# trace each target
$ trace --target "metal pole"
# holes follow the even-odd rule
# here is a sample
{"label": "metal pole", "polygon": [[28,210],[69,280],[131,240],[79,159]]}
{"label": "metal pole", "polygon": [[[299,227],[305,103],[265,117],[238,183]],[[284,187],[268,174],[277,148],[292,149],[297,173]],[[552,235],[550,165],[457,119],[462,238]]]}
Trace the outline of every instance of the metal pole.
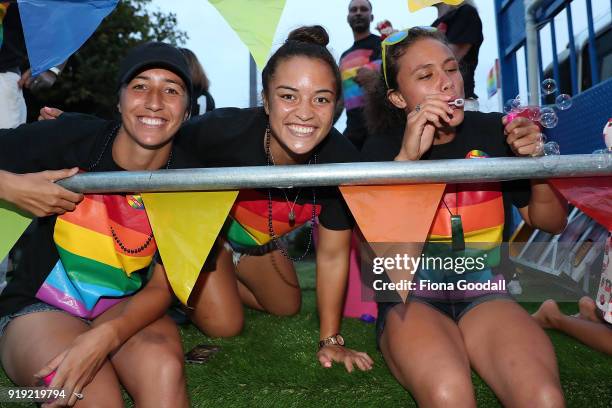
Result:
{"label": "metal pole", "polygon": [[612,159],[607,155],[565,155],[534,158],[494,158],[403,162],[345,163],[310,165],[237,167],[123,172],[105,172],[80,174],[57,183],[75,192],[93,193],[112,192],[146,192],[228,190],[258,188],[280,188],[318,186],[442,183],[462,183],[485,182],[521,179],[542,179],[562,177],[612,176]]}
{"label": "metal pole", "polygon": [[528,97],[529,105],[535,106],[539,105],[539,89],[538,72],[539,68],[538,61],[538,47],[539,49],[537,30],[537,23],[534,14],[537,8],[542,2],[541,0],[525,0],[525,18],[526,52],[528,85],[529,99]]}
{"label": "metal pole", "polygon": [[253,57],[249,52],[249,107],[256,107],[258,104],[258,94],[257,90],[258,86],[257,79],[257,67]]}

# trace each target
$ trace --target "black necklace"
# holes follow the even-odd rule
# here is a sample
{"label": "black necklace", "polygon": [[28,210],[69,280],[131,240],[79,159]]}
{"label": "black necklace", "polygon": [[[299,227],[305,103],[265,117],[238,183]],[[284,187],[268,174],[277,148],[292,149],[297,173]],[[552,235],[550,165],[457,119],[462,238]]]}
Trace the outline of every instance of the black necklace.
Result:
{"label": "black necklace", "polygon": [[153,239],[153,232],[150,233],[146,240],[144,244],[134,249],[126,247],[124,243],[120,239],[115,231],[112,226],[109,226],[114,240],[121,249],[126,253],[133,254],[137,254],[145,250],[151,243]]}
{"label": "black necklace", "polygon": [[[281,245],[273,227],[272,210],[272,198],[271,189],[268,188],[268,219],[269,235],[276,246],[286,258],[294,262],[300,261],[309,253],[312,242],[313,231],[316,219],[316,198],[315,189],[312,187],[312,216],[310,222],[311,222],[307,247],[303,254],[297,258],[291,257],[285,247]],[[264,138],[267,163],[268,166],[275,165],[270,148],[270,130],[268,126],[266,130]],[[289,222],[291,226],[295,221],[295,214],[292,206],[289,213]],[[317,160],[316,152],[313,156],[313,163],[316,164]],[[294,207],[297,200],[298,192],[294,202]],[[287,195],[285,193],[285,197],[288,203]]]}
{"label": "black necklace", "polygon": [[[135,248],[128,248],[121,240],[116,232],[113,227],[109,225],[110,230],[113,238],[116,243],[125,253],[133,254],[137,254],[143,251],[150,246],[154,236],[153,231],[149,234],[145,242],[141,245]],[[90,171],[97,167],[101,160],[106,150],[109,145],[111,140],[114,140],[118,132],[121,127],[121,122],[112,128],[104,144],[101,152],[93,164],[88,167],[89,172]],[[168,169],[171,164],[173,153],[171,149],[165,168]]]}
{"label": "black necklace", "polygon": [[442,199],[443,202],[450,215],[451,227],[451,242],[453,251],[461,251],[465,250],[465,245],[464,232],[462,224],[462,219],[458,212],[459,210],[457,185],[455,185],[455,191],[457,214],[453,214],[443,198]]}

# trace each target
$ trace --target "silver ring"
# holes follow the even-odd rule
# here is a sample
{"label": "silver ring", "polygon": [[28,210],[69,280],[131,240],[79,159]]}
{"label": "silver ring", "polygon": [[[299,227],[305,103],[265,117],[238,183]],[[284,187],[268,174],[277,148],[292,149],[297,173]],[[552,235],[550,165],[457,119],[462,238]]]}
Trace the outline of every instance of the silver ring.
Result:
{"label": "silver ring", "polygon": [[420,112],[421,108],[421,104],[417,104],[415,108],[415,112]]}
{"label": "silver ring", "polygon": [[81,393],[73,392],[73,394],[77,399],[78,400],[82,400],[84,397],[85,396]]}

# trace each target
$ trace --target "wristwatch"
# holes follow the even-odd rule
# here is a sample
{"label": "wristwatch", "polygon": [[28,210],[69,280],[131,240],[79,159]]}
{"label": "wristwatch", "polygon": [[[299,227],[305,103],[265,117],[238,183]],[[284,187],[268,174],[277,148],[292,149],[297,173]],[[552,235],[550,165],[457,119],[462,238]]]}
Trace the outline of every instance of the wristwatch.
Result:
{"label": "wristwatch", "polygon": [[337,334],[330,336],[319,341],[319,349],[320,349],[325,346],[330,345],[335,345],[344,346],[345,342],[343,337],[338,333]]}

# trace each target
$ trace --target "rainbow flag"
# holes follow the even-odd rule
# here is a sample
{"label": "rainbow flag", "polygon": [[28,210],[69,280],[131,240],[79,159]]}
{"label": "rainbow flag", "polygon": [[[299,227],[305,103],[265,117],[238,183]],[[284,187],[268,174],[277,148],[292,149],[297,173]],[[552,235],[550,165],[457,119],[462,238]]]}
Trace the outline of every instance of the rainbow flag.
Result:
{"label": "rainbow flag", "polygon": [[[485,268],[471,273],[459,274],[453,271],[422,268],[416,278],[420,280],[426,279],[438,282],[455,282],[461,279],[480,282],[502,279],[490,269],[500,264],[501,255],[500,246],[502,242],[504,223],[504,206],[500,182],[493,183],[461,184],[447,185],[443,196],[437,209],[427,240],[424,255],[431,258],[482,257]],[[451,249],[452,234],[450,213],[461,216],[464,233],[466,250],[457,253]],[[431,291],[415,291],[417,295],[438,298],[448,298],[448,294]],[[479,150],[474,150],[467,153],[466,158],[487,158],[487,154]],[[465,297],[477,296],[477,293],[454,292],[450,294],[451,299],[457,296]]]}
{"label": "rainbow flag", "polygon": [[381,64],[381,60],[370,61],[372,55],[374,51],[370,49],[358,49],[349,53],[341,60],[340,67],[345,108],[348,110],[363,107],[365,103],[364,94],[363,90],[354,80],[360,68],[367,68],[379,71]]}
{"label": "rainbow flag", "polygon": [[6,15],[9,4],[8,2],[0,2],[0,48],[2,47],[3,39],[3,20]]}
{"label": "rainbow flag", "polygon": [[115,304],[139,290],[143,284],[143,277],[138,273],[132,273],[149,267],[157,248],[143,203],[140,196],[106,195],[87,195],[74,211],[57,217],[54,233],[54,239],[60,258],[35,296],[41,300],[79,317],[91,319],[99,315]]}
{"label": "rainbow flag", "polygon": [[487,77],[487,94],[489,98],[495,95],[500,87],[499,65],[499,61],[500,60],[496,59],[493,67],[489,71]]}
{"label": "rainbow flag", "polygon": [[[245,190],[240,192],[230,213],[226,230],[227,239],[234,245],[245,248],[251,248],[263,245],[270,242],[269,225],[269,202],[267,193],[263,193],[255,190]],[[285,198],[272,197],[272,223],[275,234],[279,237],[299,227],[312,219],[313,205],[308,203],[302,205],[298,204],[294,205],[295,222],[290,224],[288,217],[290,205]],[[321,205],[315,205],[315,213],[318,217],[321,210]],[[309,194],[310,189],[302,190],[302,194]]]}

